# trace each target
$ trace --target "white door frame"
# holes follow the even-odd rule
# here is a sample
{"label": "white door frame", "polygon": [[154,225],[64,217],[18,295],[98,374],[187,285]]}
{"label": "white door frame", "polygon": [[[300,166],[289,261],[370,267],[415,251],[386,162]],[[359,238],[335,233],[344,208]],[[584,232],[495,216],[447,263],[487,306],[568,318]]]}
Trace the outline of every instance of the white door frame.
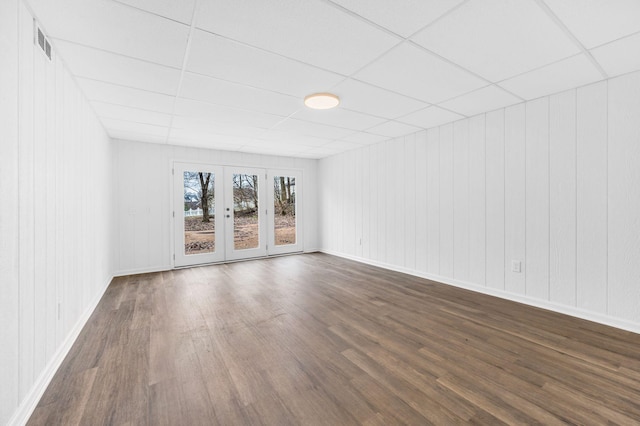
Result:
{"label": "white door frame", "polygon": [[[223,216],[222,211],[222,201],[224,196],[223,179],[223,168],[206,164],[175,162],[173,165],[174,205],[173,217],[174,221],[174,267],[180,267],[208,263],[219,262],[225,260],[224,240],[225,241]],[[214,218],[215,234],[215,251],[211,253],[194,254],[186,255],[184,249],[185,238],[184,221],[184,171],[197,172],[205,172],[214,174],[214,182],[215,200],[214,204],[215,214]]]}
{"label": "white door frame", "polygon": [[[267,215],[268,238],[268,255],[274,255],[301,252],[303,251],[303,229],[302,222],[303,218],[301,214],[302,210],[302,197],[298,195],[303,194],[302,187],[302,171],[298,170],[284,169],[269,169],[267,173],[267,182],[266,186],[267,194],[267,201],[272,213]],[[275,245],[275,218],[276,214],[275,209],[274,182],[274,178],[280,176],[291,177],[295,177],[296,181],[295,183],[296,195],[295,200],[296,204],[295,208],[296,212],[296,244],[280,245]]]}

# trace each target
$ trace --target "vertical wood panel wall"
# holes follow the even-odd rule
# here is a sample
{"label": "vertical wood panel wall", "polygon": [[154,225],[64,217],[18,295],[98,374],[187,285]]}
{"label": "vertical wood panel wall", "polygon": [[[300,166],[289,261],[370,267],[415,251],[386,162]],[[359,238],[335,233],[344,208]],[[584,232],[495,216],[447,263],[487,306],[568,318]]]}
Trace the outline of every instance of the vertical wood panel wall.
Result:
{"label": "vertical wood panel wall", "polygon": [[0,4],[0,112],[2,119],[2,140],[0,144],[0,233],[0,314],[2,347],[0,351],[0,424],[6,424],[13,418],[19,421],[36,400],[48,375],[52,374],[71,339],[83,324],[88,312],[111,279],[110,237],[112,224],[110,212],[111,189],[110,176],[111,149],[110,141],[93,112],[55,52],[51,62],[34,44],[33,17],[20,0],[7,0]]}
{"label": "vertical wood panel wall", "polygon": [[[640,155],[640,73],[635,73],[527,102],[321,160],[319,181],[322,233],[321,243],[324,251],[525,302],[640,332]],[[512,260],[521,262],[522,272],[512,272]],[[352,181],[356,164],[363,177]]]}
{"label": "vertical wood panel wall", "polygon": [[18,304],[20,287],[19,278],[19,225],[20,219],[18,208],[19,189],[17,184],[19,172],[18,163],[19,140],[18,133],[18,42],[19,38],[18,21],[18,0],[0,2],[0,69],[0,129],[2,133],[0,141],[0,338],[3,343],[0,349],[0,424],[6,424],[19,404],[18,384],[19,380],[19,308]]}

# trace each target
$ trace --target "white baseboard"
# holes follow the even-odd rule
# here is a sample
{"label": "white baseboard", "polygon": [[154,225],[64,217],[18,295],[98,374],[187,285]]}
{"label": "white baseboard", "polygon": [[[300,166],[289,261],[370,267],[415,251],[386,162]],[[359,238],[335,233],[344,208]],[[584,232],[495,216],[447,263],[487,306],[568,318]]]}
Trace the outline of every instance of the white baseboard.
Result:
{"label": "white baseboard", "polygon": [[640,334],[640,323],[626,320],[595,312],[589,311],[575,307],[538,299],[484,286],[469,282],[457,280],[451,278],[438,275],[425,273],[411,269],[346,254],[329,250],[325,250],[321,249],[320,252],[378,267],[419,277],[465,289],[536,307],[556,312],[605,325]]}
{"label": "white baseboard", "polygon": [[168,271],[175,269],[181,269],[205,266],[228,263],[233,263],[239,261],[243,261],[287,255],[319,252],[322,250],[315,248],[311,249],[306,249],[302,252],[285,253],[254,258],[242,259],[235,261],[231,261],[229,260],[204,264],[188,265],[179,267],[175,267],[172,265],[162,265],[158,266],[123,270],[115,272],[114,277],[151,273]]}
{"label": "white baseboard", "polygon": [[24,426],[28,421],[45,391],[85,325],[94,311],[109,285],[114,277],[109,277],[106,283],[83,313],[57,350],[22,401],[19,407],[9,421],[7,426]]}
{"label": "white baseboard", "polygon": [[113,277],[120,277],[124,276],[142,274],[160,272],[169,271],[175,268],[171,265],[162,265],[160,266],[149,267],[141,268],[124,270],[115,272]]}

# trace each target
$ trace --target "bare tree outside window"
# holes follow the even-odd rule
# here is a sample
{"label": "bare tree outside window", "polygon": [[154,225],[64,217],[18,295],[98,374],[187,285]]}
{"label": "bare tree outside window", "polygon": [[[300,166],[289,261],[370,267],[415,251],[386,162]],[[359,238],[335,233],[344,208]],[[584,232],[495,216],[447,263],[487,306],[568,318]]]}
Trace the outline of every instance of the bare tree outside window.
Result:
{"label": "bare tree outside window", "polygon": [[278,245],[296,244],[296,204],[295,177],[281,176],[276,176],[274,179],[274,209],[275,215],[274,219],[275,235],[275,244]]}
{"label": "bare tree outside window", "polygon": [[193,254],[210,253],[215,251],[215,178],[214,173],[185,171],[183,176],[184,188],[184,208],[185,242],[185,254],[189,255]]}

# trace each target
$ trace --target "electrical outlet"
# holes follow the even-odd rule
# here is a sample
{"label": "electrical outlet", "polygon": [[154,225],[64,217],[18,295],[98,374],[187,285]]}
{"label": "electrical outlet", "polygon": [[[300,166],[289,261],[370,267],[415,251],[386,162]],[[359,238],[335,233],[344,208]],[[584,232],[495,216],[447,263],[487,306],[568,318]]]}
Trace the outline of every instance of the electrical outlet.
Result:
{"label": "electrical outlet", "polygon": [[521,273],[522,269],[521,261],[516,260],[512,260],[511,267],[511,271],[517,273]]}

